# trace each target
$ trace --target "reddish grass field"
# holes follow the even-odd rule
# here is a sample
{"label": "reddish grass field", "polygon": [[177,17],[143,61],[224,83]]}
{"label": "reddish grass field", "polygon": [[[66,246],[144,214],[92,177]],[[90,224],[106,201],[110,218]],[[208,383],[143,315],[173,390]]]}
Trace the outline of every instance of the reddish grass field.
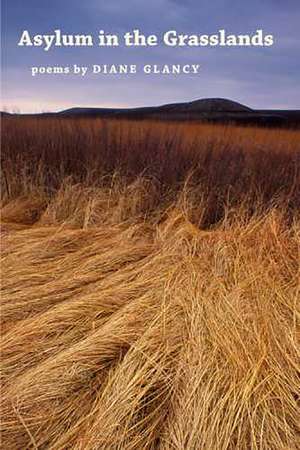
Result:
{"label": "reddish grass field", "polygon": [[223,125],[89,119],[5,117],[2,122],[2,188],[1,211],[2,282],[1,305],[2,335],[2,449],[94,450],[98,449],[155,450],[299,450],[299,337],[300,183],[300,131]]}

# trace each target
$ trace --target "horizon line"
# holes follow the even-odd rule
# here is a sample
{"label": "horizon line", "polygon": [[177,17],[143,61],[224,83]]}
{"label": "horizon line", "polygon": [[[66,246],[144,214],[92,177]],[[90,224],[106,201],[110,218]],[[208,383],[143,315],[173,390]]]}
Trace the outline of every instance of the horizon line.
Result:
{"label": "horizon line", "polygon": [[281,105],[277,107],[273,107],[267,106],[263,108],[256,108],[242,102],[238,100],[234,100],[230,98],[222,97],[203,97],[199,98],[195,98],[190,100],[178,101],[163,103],[148,105],[150,104],[145,104],[137,106],[122,105],[118,106],[112,105],[96,105],[98,106],[92,105],[88,106],[84,105],[63,105],[58,109],[49,109],[39,108],[35,110],[31,110],[29,111],[26,107],[24,108],[16,106],[9,106],[3,105],[1,109],[1,113],[14,114],[26,115],[39,114],[54,114],[62,112],[67,110],[78,109],[93,109],[130,110],[146,108],[151,108],[187,103],[192,103],[197,101],[206,100],[218,100],[229,101],[235,103],[239,103],[241,106],[246,107],[254,111],[273,111],[279,110],[292,111],[299,111],[300,107],[289,107]]}

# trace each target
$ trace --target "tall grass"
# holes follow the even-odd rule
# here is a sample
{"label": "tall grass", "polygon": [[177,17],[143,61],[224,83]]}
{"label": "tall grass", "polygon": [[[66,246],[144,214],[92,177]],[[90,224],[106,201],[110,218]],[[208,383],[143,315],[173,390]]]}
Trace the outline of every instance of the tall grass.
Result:
{"label": "tall grass", "polygon": [[299,450],[299,346],[297,340],[298,325],[300,224],[299,217],[299,131],[190,124],[88,120],[7,118],[3,123],[2,180],[2,384],[2,429],[3,449],[31,449],[222,450]]}
{"label": "tall grass", "polygon": [[39,187],[51,195],[59,189],[66,178],[71,178],[73,182],[96,186],[109,186],[115,179],[116,173],[124,179],[126,185],[141,176],[152,180],[161,196],[169,195],[171,190],[176,194],[188,180],[194,191],[205,195],[207,206],[207,225],[216,222],[224,216],[224,204],[228,209],[246,201],[250,212],[253,205],[259,203],[265,207],[284,205],[287,210],[299,209],[300,203],[299,179],[300,155],[299,130],[267,130],[260,128],[243,128],[231,126],[150,122],[106,121],[94,119],[28,118],[6,118],[3,122],[3,143],[2,156],[4,201],[17,197]]}

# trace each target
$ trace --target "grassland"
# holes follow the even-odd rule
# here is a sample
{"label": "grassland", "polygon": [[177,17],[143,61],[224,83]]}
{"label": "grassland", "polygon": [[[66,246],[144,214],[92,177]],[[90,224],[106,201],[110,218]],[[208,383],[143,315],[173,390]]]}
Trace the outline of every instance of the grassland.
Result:
{"label": "grassland", "polygon": [[299,348],[297,337],[299,315],[300,169],[300,131],[202,124],[120,121],[91,119],[25,118],[5,117],[2,126],[2,296],[2,448],[12,450],[38,449],[65,450],[119,449],[134,450],[299,450]]}

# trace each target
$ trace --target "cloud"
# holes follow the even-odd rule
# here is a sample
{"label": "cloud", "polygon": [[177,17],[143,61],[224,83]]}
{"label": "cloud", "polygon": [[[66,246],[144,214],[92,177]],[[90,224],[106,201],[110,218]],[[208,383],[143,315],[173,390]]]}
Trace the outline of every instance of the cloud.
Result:
{"label": "cloud", "polygon": [[[111,0],[107,2],[96,0],[85,2],[78,0],[53,0],[47,3],[36,0],[3,0],[4,35],[3,74],[5,97],[15,104],[19,102],[27,108],[31,97],[33,105],[60,103],[68,105],[127,105],[131,106],[163,103],[209,96],[230,97],[256,107],[272,107],[279,104],[288,107],[300,107],[300,100],[297,88],[300,66],[297,56],[299,46],[300,1],[287,0],[283,3],[276,0],[254,0],[247,2],[232,0],[228,9],[228,0],[218,0],[211,2],[200,0],[152,0],[145,2],[138,0]],[[137,27],[143,32],[159,34],[172,28],[187,34],[213,32],[221,28],[237,33],[251,32],[260,27],[276,35],[276,45],[271,49],[179,48],[167,48],[162,45],[154,48],[82,48],[54,49],[47,53],[40,49],[17,48],[16,42],[21,30],[27,28],[34,33],[47,32],[59,27],[67,32],[96,33],[101,29],[119,34]],[[70,65],[75,63],[83,65],[110,63],[170,63],[198,63],[202,65],[201,75],[197,78],[182,77],[168,79],[161,76],[156,78],[139,77],[130,79],[103,78],[82,80],[48,77],[33,80],[30,76],[30,65]]]}

